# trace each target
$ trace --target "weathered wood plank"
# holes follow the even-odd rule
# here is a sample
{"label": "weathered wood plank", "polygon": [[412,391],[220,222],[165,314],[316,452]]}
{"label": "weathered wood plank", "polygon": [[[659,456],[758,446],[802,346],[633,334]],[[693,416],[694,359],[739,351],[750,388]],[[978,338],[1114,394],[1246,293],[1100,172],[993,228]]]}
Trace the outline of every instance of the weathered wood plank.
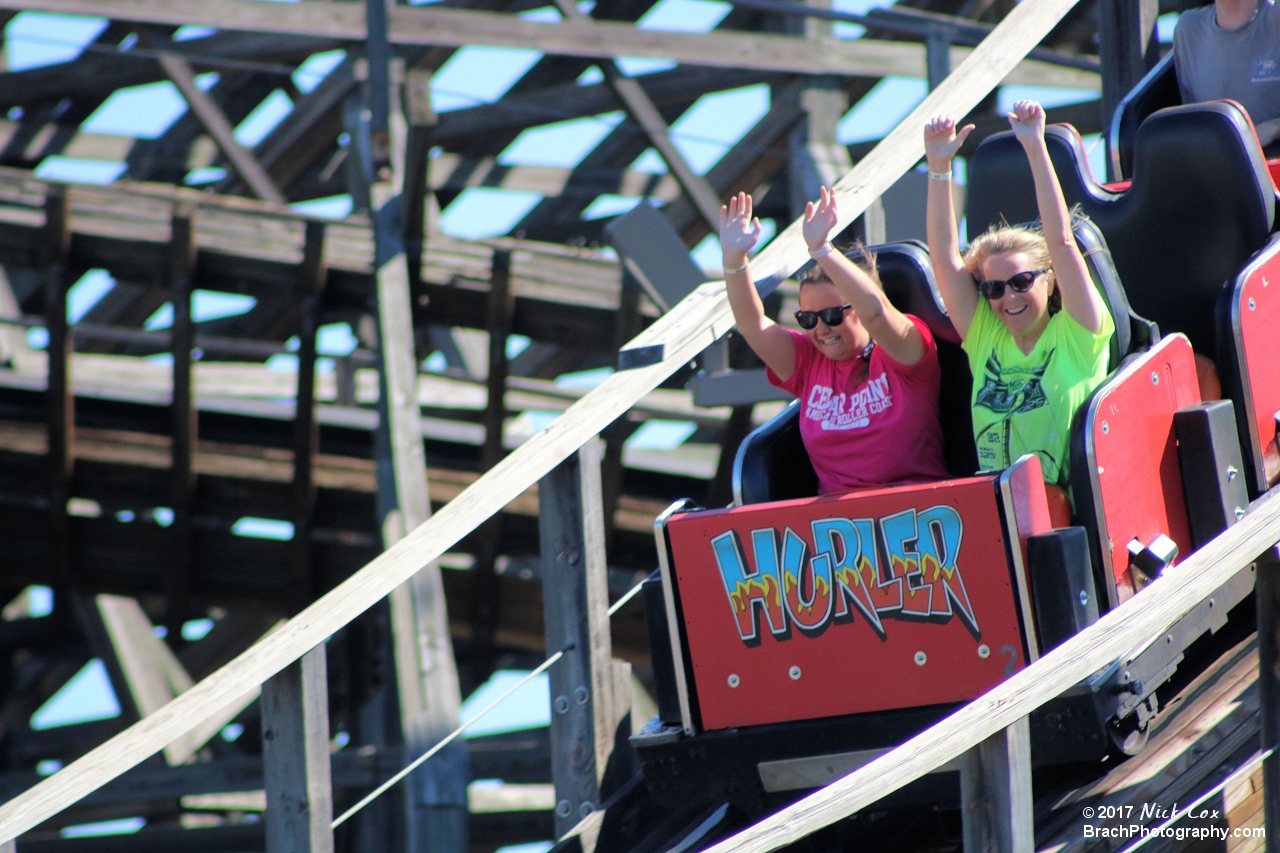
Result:
{"label": "weathered wood plank", "polygon": [[700,215],[713,229],[718,226],[720,199],[705,178],[695,171],[672,141],[669,128],[658,109],[648,97],[638,81],[624,75],[614,62],[605,63],[604,70],[606,81],[628,114],[642,129]]}
{"label": "weathered wood plank", "polygon": [[[1113,114],[1120,101],[1160,59],[1160,46],[1156,31],[1156,19],[1160,13],[1158,0],[1100,0],[1097,7],[1099,47],[1102,69],[1101,101],[1100,106],[1103,130],[1109,129]],[[1118,177],[1110,175],[1112,161],[1107,157],[1109,179],[1118,181]]]}
{"label": "weathered wood plank", "polygon": [[328,696],[325,647],[322,643],[262,684],[263,772],[267,803],[266,816],[266,853],[333,853],[332,815],[332,789],[330,773]]}
{"label": "weathered wood plank", "polygon": [[964,845],[966,850],[980,850],[989,853],[1031,853],[1035,850],[1032,800],[1030,734],[1028,718],[1024,717],[1006,729],[994,734],[960,757],[961,807]]}
{"label": "weathered wood plank", "polygon": [[319,306],[324,286],[323,246],[325,226],[320,223],[308,223],[303,261],[298,270],[297,294],[299,305],[299,338],[297,386],[293,438],[293,520],[294,528],[292,570],[299,593],[299,602],[309,600],[314,594],[311,572],[312,518],[316,496],[316,471],[319,448],[319,424],[316,415],[315,374]]}
{"label": "weathered wood plank", "polygon": [[[507,14],[466,10],[397,6],[389,12],[389,39],[396,44],[460,47],[472,44],[528,48],[559,55],[597,57],[629,56],[666,59],[688,64],[727,67],[749,67],[801,73],[880,77],[888,75],[924,77],[926,58],[924,45],[870,40],[842,41],[832,38],[813,41],[753,32],[715,31],[697,34],[639,29],[630,24],[599,22],[538,23]],[[263,9],[250,0],[83,0],[0,0],[0,7],[104,16],[114,19],[305,35],[352,40],[364,40],[366,33],[362,4],[317,1]],[[1023,73],[1012,74],[1017,63],[1010,64],[1007,83],[1097,89],[1097,74],[1025,60]],[[966,49],[952,48],[953,64],[971,53]]]}
{"label": "weathered wood plank", "polygon": [[[511,251],[500,250],[493,253],[487,316],[488,348],[485,408],[483,412],[484,442],[481,449],[480,470],[488,470],[505,455],[504,430],[507,410],[505,390],[508,376],[506,346],[514,312],[514,295],[511,289]],[[474,567],[475,581],[472,615],[472,662],[474,683],[482,683],[491,673],[495,631],[499,621],[499,602],[497,594],[496,562],[501,534],[502,515],[495,515],[484,523],[474,536],[476,560]]]}
{"label": "weathered wood plank", "polygon": [[271,203],[283,205],[286,200],[265,170],[250,151],[246,149],[235,139],[232,126],[215,101],[196,84],[194,71],[186,59],[176,54],[167,52],[160,55],[159,61],[169,79],[178,89],[203,127],[210,135],[227,161],[258,198]]}
{"label": "weathered wood plank", "polygon": [[193,557],[192,514],[196,485],[194,460],[198,433],[198,414],[195,401],[194,374],[194,322],[192,314],[192,275],[196,258],[192,205],[184,204],[173,212],[167,274],[173,315],[172,336],[172,387],[171,418],[173,434],[172,453],[171,499],[174,516],[170,531],[173,542],[173,565],[169,577],[169,611],[166,616],[169,630],[177,632],[185,619],[186,597],[191,578]]}
{"label": "weathered wood plank", "polygon": [[[1256,590],[1258,628],[1260,708],[1261,750],[1265,753],[1280,746],[1280,554],[1274,546],[1265,551],[1259,559]],[[1263,780],[1265,825],[1273,838],[1280,837],[1280,756],[1271,753],[1263,762]]]}
{"label": "weathered wood plank", "polygon": [[561,837],[594,811],[602,801],[601,784],[614,749],[620,721],[630,713],[630,694],[616,695],[609,618],[602,487],[600,478],[601,442],[594,438],[542,480],[540,487],[540,532],[543,572],[543,609],[548,654],[573,645],[559,665],[550,671],[552,706],[552,773],[556,791],[556,834]]}

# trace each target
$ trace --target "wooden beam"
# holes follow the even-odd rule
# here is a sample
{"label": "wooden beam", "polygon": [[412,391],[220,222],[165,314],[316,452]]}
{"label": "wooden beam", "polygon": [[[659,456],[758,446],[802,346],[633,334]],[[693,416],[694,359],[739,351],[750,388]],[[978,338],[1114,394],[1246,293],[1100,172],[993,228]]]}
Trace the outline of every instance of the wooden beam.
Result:
{"label": "wooden beam", "polygon": [[[322,154],[332,148],[343,127],[342,102],[358,85],[353,73],[354,61],[348,56],[325,77],[322,82],[298,101],[292,110],[253,150],[254,156],[267,172],[275,186],[287,189]],[[233,190],[238,180],[232,176],[220,182],[214,191],[222,193]]]}
{"label": "wooden beam", "polygon": [[[116,89],[166,80],[164,72],[157,64],[150,51],[139,46],[127,52],[120,51],[113,45],[105,45],[100,35],[97,45],[105,50],[88,49],[70,61],[16,71],[6,71],[0,78],[0,106],[54,102],[70,95],[97,94],[104,97]],[[238,31],[221,31],[203,39],[164,44],[166,50],[186,57],[198,68],[212,68],[215,64],[225,68],[239,60],[255,63],[301,58],[313,53],[341,47],[341,41]]]}
{"label": "wooden beam", "polygon": [[[1156,36],[1156,19],[1160,13],[1159,0],[1098,0],[1098,22],[1099,52],[1102,63],[1102,110],[1101,123],[1104,128],[1110,127],[1112,117],[1121,100],[1160,59],[1159,41]],[[1116,180],[1111,174],[1111,156],[1106,157],[1109,179]]]}
{"label": "wooden beam", "polygon": [[67,319],[67,292],[70,285],[67,263],[71,235],[66,187],[59,185],[49,185],[44,202],[44,225],[39,244],[39,264],[42,270],[46,300],[46,327],[48,336],[47,407],[50,542],[54,576],[65,582],[70,579],[71,561],[71,533],[67,510],[74,464],[74,444],[75,412],[70,370],[71,358],[74,348],[73,334]]}
{"label": "wooden beam", "polygon": [[1259,659],[1258,676],[1261,703],[1260,718],[1260,748],[1267,756],[1263,762],[1263,793],[1266,829],[1280,834],[1280,755],[1270,753],[1280,745],[1280,553],[1276,547],[1271,547],[1262,553],[1257,563],[1256,590]]}
{"label": "wooden beam", "polygon": [[[428,520],[259,644],[144,721],[103,743],[47,780],[0,807],[0,841],[20,835],[137,764],[306,653],[411,578],[568,457],[733,326],[722,281],[702,285],[630,343],[636,353],[661,353],[660,360],[613,374],[545,430],[535,435]],[[916,778],[1029,713],[1033,707],[1111,661],[1117,650],[1133,646],[1175,620],[1271,543],[1280,517],[1280,494],[1257,504],[1239,524],[1154,582],[1151,587],[960,712],[956,729],[929,733],[913,749],[893,751],[842,782],[843,789],[822,792],[820,814],[833,821],[882,796],[884,779]],[[1077,0],[1029,0],[1017,5],[982,45],[836,186],[842,230],[924,154],[921,128],[929,116],[941,113],[965,115],[1071,10]],[[809,257],[796,221],[759,254],[754,263],[757,280],[769,288],[800,267]],[[773,817],[761,850],[784,836],[794,841],[808,827],[784,822],[814,804],[802,802]],[[736,850],[741,838],[718,846],[717,853]],[[857,796],[843,797],[850,783],[862,785]]]}
{"label": "wooden beam", "polygon": [[[380,424],[374,441],[379,471],[379,517],[385,546],[390,550],[432,515],[416,387],[418,372],[408,266],[403,239],[402,203],[404,138],[389,139],[391,168],[379,170],[384,178],[372,188],[379,350],[381,366]],[[416,758],[458,726],[461,699],[439,566],[432,557],[390,592],[390,610],[402,729],[406,753]],[[457,740],[411,775],[402,793],[406,807],[408,849],[455,853],[467,847],[467,811],[466,786],[470,779],[465,745]],[[389,130],[393,135],[404,128],[398,85],[388,95]],[[364,175],[374,174],[371,152],[354,144],[348,150],[359,155],[359,168]],[[362,117],[354,127],[369,127]]]}
{"label": "wooden beam", "polygon": [[[706,177],[717,192],[726,195],[740,190],[754,192],[790,163],[790,133],[805,118],[799,96],[803,88],[803,80],[794,79],[773,89],[770,110],[728,153],[709,170]],[[688,202],[683,197],[666,206],[662,212],[688,245],[694,245],[709,231],[705,223]]]}
{"label": "wooden beam", "polygon": [[233,129],[220,107],[196,84],[194,71],[187,60],[173,53],[162,53],[159,61],[166,74],[178,89],[197,118],[235,171],[258,198],[271,203],[284,204],[286,200],[269,176],[253,155],[236,141]]}
{"label": "wooden beam", "polygon": [[431,150],[435,144],[435,134],[438,118],[432,107],[430,89],[432,73],[424,69],[411,69],[406,74],[405,87],[408,127],[404,156],[403,199],[404,219],[404,243],[409,270],[411,295],[418,295],[422,285],[422,263],[427,227],[426,207],[434,189],[432,181],[433,168]]}
{"label": "wooden beam", "polygon": [[[584,86],[571,82],[530,90],[520,88],[491,103],[446,112],[439,115],[436,136],[437,142],[450,148],[464,141],[494,136],[503,131],[518,131],[529,126],[600,114],[614,108],[616,97],[605,83]],[[650,99],[660,108],[675,104],[691,103],[703,94],[778,80],[784,76],[772,71],[681,66],[674,69],[635,78]]]}
{"label": "wooden beam", "polygon": [[[394,44],[457,47],[480,45],[531,48],[550,54],[599,58],[626,56],[667,59],[695,65],[765,69],[804,74],[877,77],[894,76],[924,77],[926,66],[925,45],[864,39],[846,42],[829,37],[815,42],[783,36],[723,31],[696,33],[642,30],[633,25],[597,21],[589,23],[542,23],[503,13],[442,8],[396,6],[389,10],[389,38]],[[322,0],[264,8],[250,0],[43,0],[0,0],[0,8],[93,15],[121,20],[293,34],[361,41],[366,37],[363,5]],[[1026,60],[1016,72],[1010,67],[1005,83],[1097,89],[1097,74]],[[967,48],[952,48],[952,63],[957,64],[972,52]]]}
{"label": "wooden beam", "polygon": [[172,394],[170,410],[173,437],[170,499],[172,504],[173,520],[169,530],[173,545],[173,564],[169,573],[167,624],[170,631],[178,632],[186,617],[187,598],[194,562],[192,515],[196,489],[195,454],[198,432],[198,414],[195,401],[193,352],[194,346],[194,323],[192,315],[192,279],[196,258],[194,205],[182,203],[175,207],[172,217],[167,274],[173,315],[171,343],[172,353]]}
{"label": "wooden beam", "polygon": [[642,129],[700,215],[713,229],[718,227],[720,199],[703,176],[695,172],[671,139],[669,128],[658,110],[637,81],[624,75],[612,61],[603,65],[606,81],[628,114]]}
{"label": "wooden beam", "polygon": [[994,734],[964,754],[960,761],[961,807],[964,845],[966,850],[980,850],[989,853],[1034,853],[1034,813],[1032,791],[1029,718],[1024,717],[1007,728]]}
{"label": "wooden beam", "polygon": [[[506,389],[508,374],[506,343],[510,331],[515,303],[511,283],[511,250],[494,251],[490,275],[487,326],[489,340],[486,383],[487,398],[483,416],[484,436],[480,464],[481,470],[487,470],[497,464],[505,454],[504,429],[506,414]],[[475,683],[482,683],[491,673],[495,631],[498,626],[500,604],[495,564],[502,532],[502,516],[497,514],[483,524],[475,535],[474,594],[472,605],[472,678]]]}
{"label": "wooden beam", "polygon": [[[146,717],[192,687],[194,681],[167,645],[154,632],[154,626],[134,598],[98,594],[94,599],[98,617],[114,652],[115,667],[139,716]],[[223,712],[206,719],[198,728],[166,745],[163,755],[170,766],[182,765],[257,697],[259,691],[252,690]]]}
{"label": "wooden beam", "polygon": [[332,792],[329,755],[329,717],[325,645],[322,643],[262,684],[262,724],[264,785],[267,797],[266,822],[266,853],[333,853],[332,814]]}
{"label": "wooden beam", "polygon": [[[601,432],[605,447],[601,464],[602,499],[605,530],[606,552],[610,551],[613,545],[617,509],[622,492],[624,444],[638,426],[625,417],[620,417]],[[630,271],[624,267],[623,284],[618,311],[615,317],[615,351],[619,351],[641,330],[639,306],[642,289]]]}
{"label": "wooden beam", "polygon": [[562,836],[597,809],[609,792],[600,788],[618,742],[625,750],[627,731],[619,742],[619,725],[630,713],[630,667],[626,664],[625,680],[615,675],[608,611],[609,604],[600,472],[602,443],[594,438],[541,480],[539,521],[543,572],[543,605],[548,654],[572,646],[560,664],[550,670],[552,771],[556,792],[556,836]]}
{"label": "wooden beam", "polygon": [[[705,179],[693,169],[671,139],[669,127],[661,114],[637,81],[626,76],[612,60],[601,64],[606,83],[623,106],[629,117],[639,125],[684,192],[702,216],[712,228],[718,227],[720,200]],[[591,19],[581,13],[574,0],[555,0],[566,20],[580,25],[589,23]]]}
{"label": "wooden beam", "polygon": [[315,593],[312,571],[312,517],[316,496],[315,468],[319,449],[319,425],[316,415],[315,374],[319,306],[322,299],[326,276],[323,253],[325,230],[324,223],[312,221],[306,224],[303,259],[298,271],[296,290],[299,307],[299,339],[297,385],[293,437],[294,460],[293,471],[293,522],[294,526],[292,568],[300,606],[314,597]]}

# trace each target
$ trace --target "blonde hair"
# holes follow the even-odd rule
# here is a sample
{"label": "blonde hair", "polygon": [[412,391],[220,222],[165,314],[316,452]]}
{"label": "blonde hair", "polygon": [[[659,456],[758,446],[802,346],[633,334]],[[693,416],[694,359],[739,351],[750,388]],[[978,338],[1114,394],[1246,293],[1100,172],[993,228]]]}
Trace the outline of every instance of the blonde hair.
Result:
{"label": "blonde hair", "polygon": [[[976,283],[983,279],[982,267],[988,259],[1000,255],[1017,253],[1025,255],[1034,267],[1052,270],[1052,263],[1047,242],[1039,226],[1011,226],[1006,224],[992,227],[975,239],[963,256],[964,266]],[[1061,297],[1056,285],[1056,275],[1049,301],[1049,310],[1051,314],[1061,309]]]}
{"label": "blonde hair", "polygon": [[[883,292],[884,288],[876,267],[877,253],[859,241],[855,241],[847,247],[835,249],[844,254],[871,279],[877,288]],[[798,283],[801,289],[807,284],[811,284],[823,282],[830,283],[830,278],[819,264],[814,262],[799,276]]]}

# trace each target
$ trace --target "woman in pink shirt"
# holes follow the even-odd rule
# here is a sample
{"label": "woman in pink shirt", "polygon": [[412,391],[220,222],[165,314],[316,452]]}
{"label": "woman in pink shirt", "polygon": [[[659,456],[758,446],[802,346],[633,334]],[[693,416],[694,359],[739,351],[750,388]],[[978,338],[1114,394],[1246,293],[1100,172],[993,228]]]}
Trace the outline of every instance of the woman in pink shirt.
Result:
{"label": "woman in pink shirt", "polygon": [[939,416],[940,371],[933,336],[922,320],[898,311],[886,298],[875,270],[874,254],[860,249],[855,263],[831,246],[828,238],[837,221],[836,197],[823,188],[819,204],[807,204],[802,232],[818,267],[801,280],[797,321],[806,333],[786,329],[768,319],[747,267],[747,254],[760,236],[761,226],[752,214],[752,198],[741,192],[721,212],[720,234],[728,296],[738,330],[767,367],[770,382],[801,399],[800,432],[824,494],[847,489],[926,482],[947,478]]}

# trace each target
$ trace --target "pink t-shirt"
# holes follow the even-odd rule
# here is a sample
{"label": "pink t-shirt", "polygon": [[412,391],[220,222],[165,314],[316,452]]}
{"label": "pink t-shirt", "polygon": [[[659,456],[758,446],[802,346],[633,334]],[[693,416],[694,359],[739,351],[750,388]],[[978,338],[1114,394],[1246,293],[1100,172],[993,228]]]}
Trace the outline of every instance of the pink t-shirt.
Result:
{"label": "pink t-shirt", "polygon": [[872,350],[867,378],[857,387],[853,384],[865,363],[860,355],[844,362],[836,361],[818,352],[808,335],[789,329],[795,349],[796,371],[784,382],[770,369],[767,374],[770,383],[801,399],[800,432],[818,478],[821,494],[854,488],[928,482],[948,478],[942,451],[943,443],[939,417],[940,372],[936,344],[928,327],[918,318],[906,314],[921,332],[927,348],[924,358],[914,366],[896,362],[878,346]]}

